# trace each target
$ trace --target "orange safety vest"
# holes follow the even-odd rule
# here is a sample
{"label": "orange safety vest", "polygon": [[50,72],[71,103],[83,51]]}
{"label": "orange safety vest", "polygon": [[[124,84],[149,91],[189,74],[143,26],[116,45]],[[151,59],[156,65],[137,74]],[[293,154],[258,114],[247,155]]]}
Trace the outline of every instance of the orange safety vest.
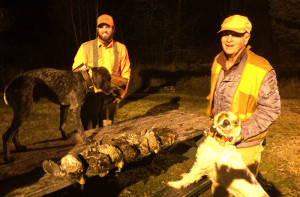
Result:
{"label": "orange safety vest", "polygon": [[110,45],[107,46],[105,50],[110,50],[102,52],[102,48],[98,39],[94,39],[86,42],[81,45],[74,59],[74,63],[72,67],[73,71],[75,69],[83,63],[89,67],[98,67],[102,66],[108,69],[109,73],[113,75],[120,76],[127,79],[127,84],[124,92],[121,96],[122,99],[127,92],[130,75],[131,71],[130,67],[130,63],[126,46],[114,40]]}
{"label": "orange safety vest", "polygon": [[[273,69],[267,60],[257,55],[248,49],[247,50],[247,60],[243,69],[240,80],[234,93],[231,104],[231,111],[238,115],[242,122],[246,121],[250,117],[252,116],[257,109],[257,101],[260,87],[265,77],[269,71]],[[215,60],[218,58],[215,58],[212,68],[211,83],[211,88],[210,93],[208,97],[209,103],[207,110],[207,114],[212,117],[212,109],[213,97],[218,77],[220,72],[222,68],[220,64]],[[266,131],[257,136],[250,138],[244,141],[252,141],[256,139],[260,139],[266,135]]]}

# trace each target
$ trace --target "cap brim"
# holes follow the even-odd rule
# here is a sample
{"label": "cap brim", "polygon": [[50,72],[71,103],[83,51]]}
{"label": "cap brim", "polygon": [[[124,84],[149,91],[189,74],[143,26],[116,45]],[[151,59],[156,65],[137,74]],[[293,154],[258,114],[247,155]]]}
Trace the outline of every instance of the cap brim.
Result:
{"label": "cap brim", "polygon": [[98,26],[102,24],[105,24],[110,26],[114,26],[110,24],[109,24],[106,22],[101,22],[98,24],[96,25]]}
{"label": "cap brim", "polygon": [[223,28],[217,32],[217,34],[223,31],[233,31],[239,33],[243,33],[247,32],[247,31],[243,29],[233,28]]}

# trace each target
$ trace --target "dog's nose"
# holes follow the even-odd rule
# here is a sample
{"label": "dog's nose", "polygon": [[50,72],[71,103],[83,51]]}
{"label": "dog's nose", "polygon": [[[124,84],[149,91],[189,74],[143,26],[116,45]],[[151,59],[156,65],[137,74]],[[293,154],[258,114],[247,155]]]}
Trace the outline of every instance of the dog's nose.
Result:
{"label": "dog's nose", "polygon": [[223,121],[223,125],[226,126],[230,125],[230,121],[226,119]]}

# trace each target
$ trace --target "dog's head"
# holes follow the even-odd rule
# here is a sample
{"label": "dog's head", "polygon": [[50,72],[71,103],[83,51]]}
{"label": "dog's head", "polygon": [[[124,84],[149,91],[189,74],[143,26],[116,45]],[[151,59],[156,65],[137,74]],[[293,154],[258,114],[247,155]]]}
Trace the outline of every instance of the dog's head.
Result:
{"label": "dog's head", "polygon": [[223,136],[226,136],[223,138],[227,139],[231,139],[228,141],[232,144],[236,142],[240,136],[241,130],[241,121],[237,115],[235,113],[231,112],[225,112],[225,111],[217,114],[214,118],[214,123],[213,127],[215,128],[217,132]]}
{"label": "dog's head", "polygon": [[110,94],[112,90],[111,83],[111,76],[109,72],[106,68],[102,67],[96,67],[91,69],[92,75],[92,79],[94,87],[98,90],[100,90],[107,95],[109,95]]}

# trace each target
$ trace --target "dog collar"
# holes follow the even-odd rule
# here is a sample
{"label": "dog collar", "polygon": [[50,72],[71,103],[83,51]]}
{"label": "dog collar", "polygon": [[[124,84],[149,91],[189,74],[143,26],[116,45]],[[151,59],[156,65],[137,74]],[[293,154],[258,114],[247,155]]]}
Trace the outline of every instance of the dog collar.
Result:
{"label": "dog collar", "polygon": [[93,84],[89,76],[88,71],[89,70],[81,70],[82,75],[85,81],[86,81],[89,88],[92,86],[93,86]]}
{"label": "dog collar", "polygon": [[95,93],[102,92],[102,89],[100,89],[96,88],[96,87],[92,78],[92,70],[91,68],[88,70],[81,70],[82,75],[85,80],[87,83],[89,89],[93,88]]}
{"label": "dog collar", "polygon": [[93,89],[94,87],[94,92],[96,93],[103,92],[102,89],[98,89],[95,85],[93,79],[92,75],[93,77],[93,75],[91,67],[88,71],[89,77],[92,83]]}
{"label": "dog collar", "polygon": [[227,137],[219,133],[216,129],[217,128],[211,127],[208,133],[208,135],[212,137],[218,141],[219,142],[228,142],[226,141],[231,142],[233,139],[233,137]]}

